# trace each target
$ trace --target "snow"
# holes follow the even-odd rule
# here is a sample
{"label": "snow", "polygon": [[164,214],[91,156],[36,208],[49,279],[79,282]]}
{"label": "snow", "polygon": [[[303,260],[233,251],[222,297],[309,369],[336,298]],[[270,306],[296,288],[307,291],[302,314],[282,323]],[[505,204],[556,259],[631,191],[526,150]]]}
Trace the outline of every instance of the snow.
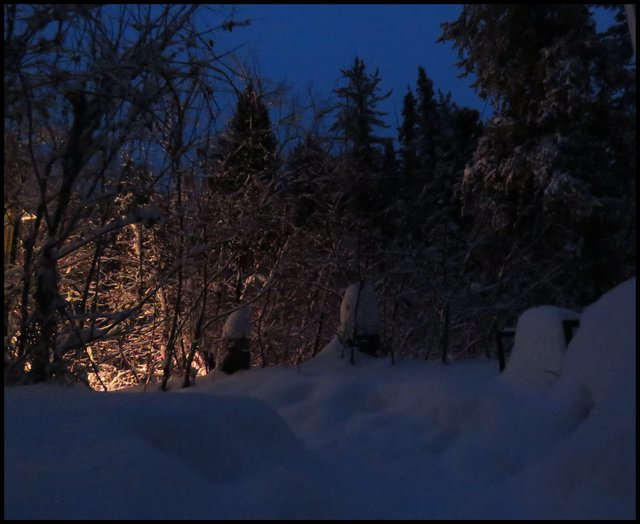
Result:
{"label": "snow", "polygon": [[369,283],[357,283],[349,285],[344,293],[340,308],[340,321],[341,323],[340,332],[344,340],[353,340],[356,335],[361,336],[374,335],[378,333],[378,319],[376,295],[372,285]]}
{"label": "snow", "polygon": [[[580,327],[564,353],[557,380],[549,386],[499,375],[497,362],[482,359],[452,363],[378,359],[357,352],[354,366],[341,356],[342,345],[336,337],[315,358],[297,367],[256,368],[231,375],[218,374],[200,378],[195,388],[171,391],[102,393],[52,386],[5,387],[5,519],[16,518],[245,518],[342,518],[435,519],[570,518],[635,519],[635,278],[609,292],[582,313]],[[539,336],[535,344],[525,339],[565,314],[547,307],[527,312],[514,354],[532,364],[532,375],[541,376],[535,347],[550,358],[546,343],[558,348],[555,335]]]}
{"label": "snow", "polygon": [[251,308],[248,306],[243,306],[229,315],[224,325],[222,339],[228,339],[235,340],[249,337],[250,329]]}
{"label": "snow", "polygon": [[[81,329],[76,329],[65,335],[61,335],[55,350],[58,355],[61,355],[67,351],[80,348],[85,344],[98,339],[103,339],[109,337],[116,337],[121,334],[121,330],[116,328],[107,329],[103,329],[95,325]],[[110,315],[114,317],[118,315]]]}
{"label": "snow", "polygon": [[511,382],[533,387],[543,387],[551,385],[559,375],[563,362],[566,350],[566,345],[563,327],[563,320],[579,320],[579,314],[571,310],[550,306],[541,306],[526,310],[520,317],[517,324],[513,350],[503,376]]}

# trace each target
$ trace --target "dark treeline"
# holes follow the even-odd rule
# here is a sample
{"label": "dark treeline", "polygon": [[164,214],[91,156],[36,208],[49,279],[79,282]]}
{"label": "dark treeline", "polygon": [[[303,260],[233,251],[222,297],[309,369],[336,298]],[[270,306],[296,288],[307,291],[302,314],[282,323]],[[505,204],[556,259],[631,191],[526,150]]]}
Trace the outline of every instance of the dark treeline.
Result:
{"label": "dark treeline", "polygon": [[[337,332],[341,294],[353,282],[371,283],[378,301],[379,354],[463,358],[485,354],[492,346],[492,330],[514,321],[525,308],[544,303],[579,309],[635,272],[635,64],[623,9],[615,6],[616,22],[604,32],[597,32],[587,5],[466,5],[459,19],[443,25],[442,38],[458,48],[462,73],[474,73],[479,94],[493,105],[494,117],[488,122],[438,89],[424,68],[416,66],[416,84],[400,94],[385,92],[381,72],[357,57],[342,70],[331,108],[312,103],[311,123],[305,125],[297,103],[266,87],[266,82],[231,67],[215,43],[219,32],[245,24],[209,8],[186,6],[7,5],[5,10],[4,303],[5,384],[77,380],[104,389],[161,381],[165,389],[171,376],[187,387],[196,375],[221,364],[234,336],[247,339],[252,365],[297,364],[311,357]],[[387,125],[378,103],[391,96],[402,96],[402,119],[396,141],[379,135]],[[219,99],[233,93],[235,112],[221,129]],[[204,32],[195,24],[202,9],[220,24]]]}

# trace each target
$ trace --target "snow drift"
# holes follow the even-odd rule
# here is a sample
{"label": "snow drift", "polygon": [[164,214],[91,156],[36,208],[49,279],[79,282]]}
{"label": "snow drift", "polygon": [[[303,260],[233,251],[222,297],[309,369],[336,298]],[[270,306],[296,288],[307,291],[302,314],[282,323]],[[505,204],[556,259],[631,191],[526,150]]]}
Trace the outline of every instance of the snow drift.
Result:
{"label": "snow drift", "polygon": [[361,518],[580,518],[635,518],[635,408],[635,278],[612,290],[582,313],[580,328],[567,348],[554,385],[537,388],[499,374],[496,362],[482,359],[445,365],[439,362],[379,359],[356,353],[355,366],[340,357],[343,349],[336,338],[312,360],[297,367],[276,367],[203,378],[194,389],[160,393],[101,393],[39,385],[5,389],[5,518]]}
{"label": "snow drift", "polygon": [[506,368],[503,373],[504,377],[514,383],[534,387],[544,387],[552,385],[560,374],[566,351],[566,345],[563,327],[563,320],[577,320],[581,317],[575,311],[549,306],[541,306],[526,310],[520,317],[517,324],[513,350]]}

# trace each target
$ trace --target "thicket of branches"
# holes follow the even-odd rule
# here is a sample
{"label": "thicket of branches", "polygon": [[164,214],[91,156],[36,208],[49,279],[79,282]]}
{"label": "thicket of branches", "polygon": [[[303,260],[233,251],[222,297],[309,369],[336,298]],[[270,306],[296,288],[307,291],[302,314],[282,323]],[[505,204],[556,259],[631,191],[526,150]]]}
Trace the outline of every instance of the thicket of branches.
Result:
{"label": "thicket of branches", "polygon": [[[584,6],[467,6],[458,21],[445,25],[443,35],[459,48],[464,69],[477,75],[480,93],[496,102],[494,118],[484,126],[477,111],[459,106],[436,88],[424,69],[419,68],[415,88],[405,94],[397,152],[392,139],[379,136],[385,121],[376,104],[390,95],[381,89],[382,77],[357,58],[343,73],[333,106],[319,107],[311,101],[306,121],[299,105],[234,66],[217,42],[220,33],[246,23],[197,6],[5,5],[5,267],[4,312],[5,384],[55,380],[80,381],[101,389],[160,382],[166,390],[172,377],[185,387],[220,363],[223,327],[232,312],[249,307],[251,314],[251,358],[253,365],[297,364],[314,355],[337,331],[341,293],[352,282],[371,282],[378,298],[381,352],[428,358],[462,358],[488,351],[493,328],[515,318],[525,307],[547,302],[578,308],[635,271],[635,83],[631,81],[630,50],[620,19],[606,34],[597,33]],[[479,27],[514,38],[487,41]],[[230,119],[219,109],[230,96],[236,103]],[[530,38],[520,39],[514,26],[533,32]],[[206,15],[207,31],[197,27]]]}

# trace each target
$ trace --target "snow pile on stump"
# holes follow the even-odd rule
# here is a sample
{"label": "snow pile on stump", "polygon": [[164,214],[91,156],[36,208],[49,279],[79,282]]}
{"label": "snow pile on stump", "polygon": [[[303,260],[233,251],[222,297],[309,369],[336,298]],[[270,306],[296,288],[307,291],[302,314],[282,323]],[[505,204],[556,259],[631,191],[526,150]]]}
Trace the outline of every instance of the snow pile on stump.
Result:
{"label": "snow pile on stump", "polygon": [[372,355],[378,355],[380,348],[380,341],[378,325],[378,317],[376,296],[373,286],[369,283],[357,283],[349,285],[343,296],[340,309],[340,325],[338,333],[342,341],[348,346],[355,346],[362,352]]}
{"label": "snow pile on stump", "polygon": [[223,330],[222,341],[222,345],[219,358],[219,369],[225,373],[230,374],[242,369],[250,369],[250,326],[251,310],[249,306],[244,306],[231,314],[225,323]]}
{"label": "snow pile on stump", "polygon": [[580,315],[573,311],[557,307],[547,306],[541,306],[528,309],[520,316],[517,325],[513,350],[503,375],[507,381],[529,387],[547,387],[553,384],[560,374],[566,351],[566,345],[563,322],[567,320],[579,320]]}

